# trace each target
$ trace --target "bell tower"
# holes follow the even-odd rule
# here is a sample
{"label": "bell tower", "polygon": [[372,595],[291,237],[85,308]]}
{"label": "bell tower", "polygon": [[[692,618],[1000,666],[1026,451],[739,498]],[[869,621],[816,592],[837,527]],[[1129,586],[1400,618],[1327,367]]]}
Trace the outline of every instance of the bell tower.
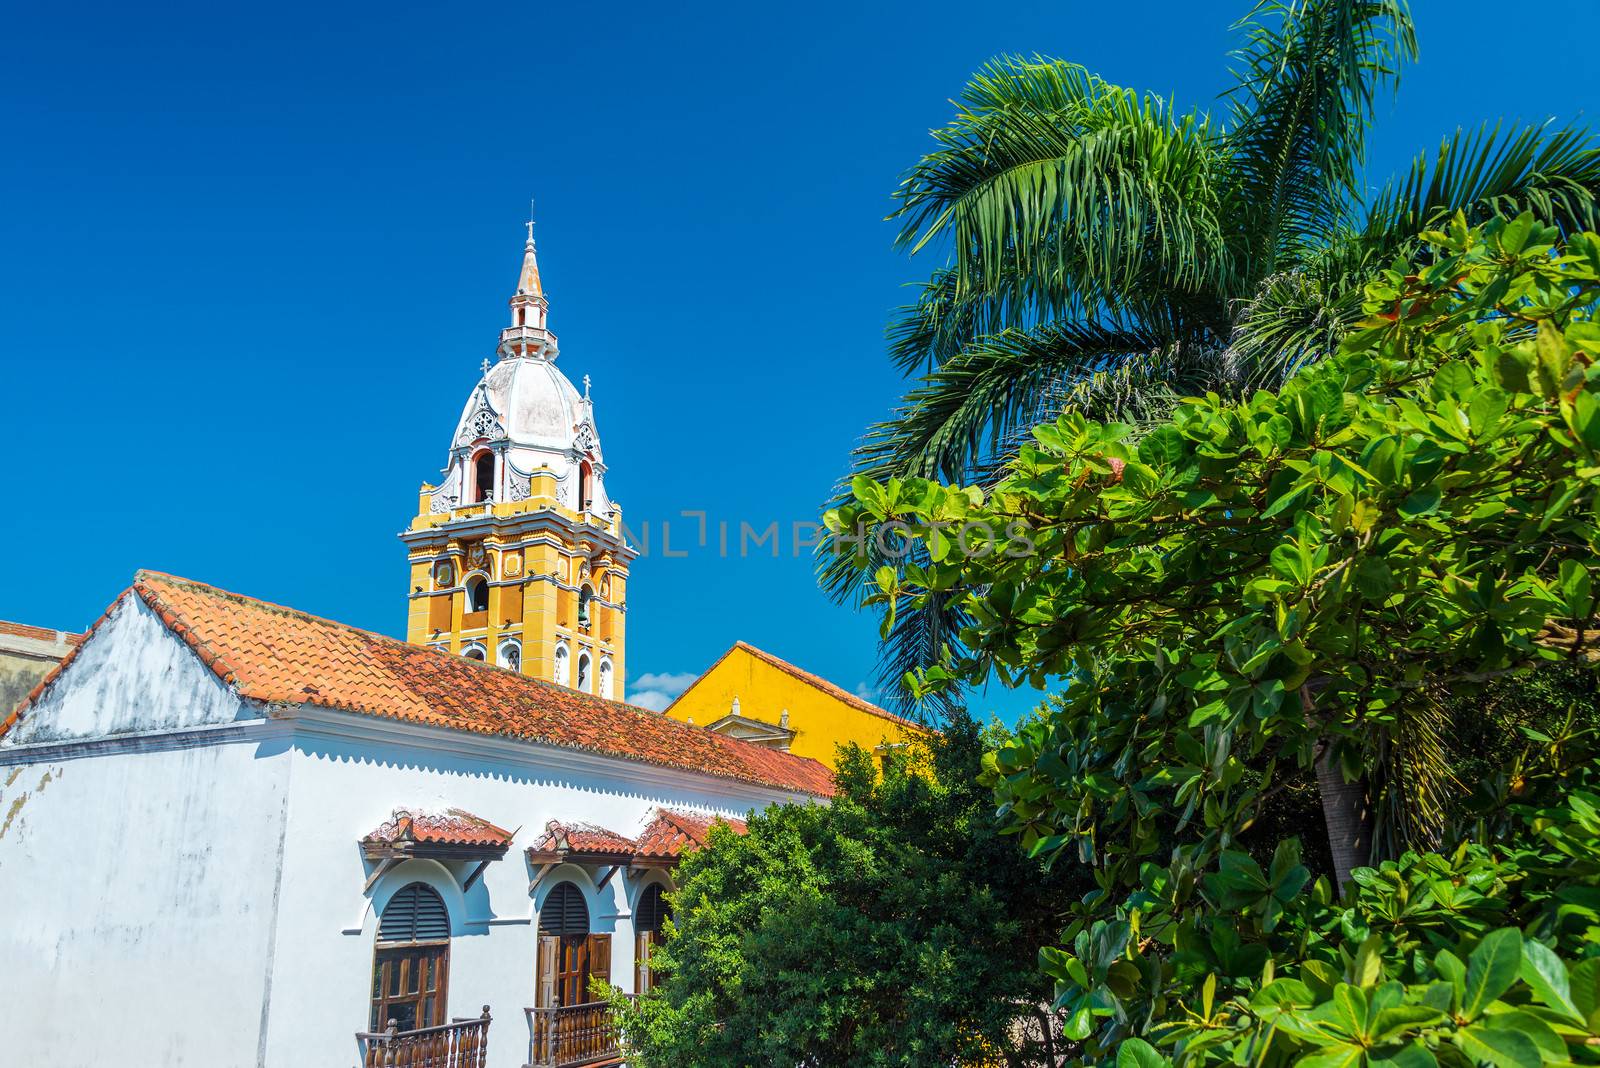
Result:
{"label": "bell tower", "polygon": [[624,541],[620,508],[609,497],[588,374],[581,394],[556,366],[557,338],[548,328],[549,301],[542,287],[531,220],[516,289],[510,300],[510,324],[501,331],[495,362],[485,359],[450,442],[440,482],[421,486],[417,514],[400,537],[407,548],[410,578],[407,640],[620,701],[625,677],[625,618],[629,567],[636,553]]}

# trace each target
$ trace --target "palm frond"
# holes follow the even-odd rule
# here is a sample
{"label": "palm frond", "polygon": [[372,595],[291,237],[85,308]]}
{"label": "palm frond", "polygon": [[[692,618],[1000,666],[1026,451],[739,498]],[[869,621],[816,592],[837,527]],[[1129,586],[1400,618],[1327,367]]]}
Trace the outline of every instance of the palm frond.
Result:
{"label": "palm frond", "polygon": [[1397,84],[1400,66],[1417,55],[1412,23],[1405,0],[1266,0],[1239,24],[1246,42],[1234,53],[1236,86],[1229,94],[1233,121],[1228,140],[1233,187],[1232,202],[1247,249],[1240,251],[1261,278],[1279,272],[1340,227],[1359,192],[1357,184],[1378,91]]}
{"label": "palm frond", "polygon": [[1334,352],[1347,332],[1362,319],[1362,288],[1375,270],[1389,263],[1389,256],[1347,233],[1316,255],[1306,257],[1296,266],[1265,278],[1250,298],[1237,304],[1227,360],[1247,387],[1275,389],[1301,368]]}
{"label": "palm frond", "polygon": [[1176,337],[1169,331],[1108,321],[1055,322],[1033,330],[1011,329],[978,340],[928,374],[907,396],[892,420],[872,426],[856,454],[856,471],[875,477],[921,477],[963,482],[1004,456],[1004,444],[1015,429],[1029,426],[1080,397],[1095,396],[1126,384],[1111,381],[1126,364],[1138,367],[1133,376],[1158,381],[1167,375]]}
{"label": "palm frond", "polygon": [[1594,228],[1600,221],[1600,143],[1593,132],[1576,126],[1518,125],[1485,125],[1472,132],[1459,130],[1443,139],[1433,158],[1421,153],[1404,176],[1388,184],[1370,203],[1362,237],[1369,247],[1390,257],[1440,219],[1461,210],[1474,223],[1496,214],[1515,215],[1529,209],[1546,221],[1571,229]]}
{"label": "palm frond", "polygon": [[905,610],[898,614],[889,634],[879,642],[879,658],[875,682],[882,703],[893,712],[927,725],[947,716],[965,705],[961,691],[946,691],[919,705],[902,683],[907,673],[939,662],[946,649],[957,658],[966,652],[958,636],[971,619],[959,608],[959,598],[942,594],[927,605]]}
{"label": "palm frond", "polygon": [[1033,308],[1041,319],[1083,314],[1102,305],[1114,306],[1131,290],[1159,278],[1160,286],[1191,290],[1208,286],[1212,274],[1225,269],[1227,246],[1218,210],[1217,138],[1203,114],[1175,115],[1166,101],[1110,85],[1075,65],[1041,59],[1008,58],[994,62],[969,82],[954,121],[934,134],[941,147],[913,168],[898,190],[901,243],[914,252],[945,238],[953,244],[956,293],[1006,293],[1012,302]]}
{"label": "palm frond", "polygon": [[1392,709],[1392,721],[1368,735],[1369,788],[1374,818],[1372,856],[1374,861],[1398,857],[1406,848],[1436,848],[1448,812],[1450,791],[1460,789],[1450,770],[1451,764],[1444,736],[1450,725],[1450,715],[1440,693],[1425,691],[1414,700]]}

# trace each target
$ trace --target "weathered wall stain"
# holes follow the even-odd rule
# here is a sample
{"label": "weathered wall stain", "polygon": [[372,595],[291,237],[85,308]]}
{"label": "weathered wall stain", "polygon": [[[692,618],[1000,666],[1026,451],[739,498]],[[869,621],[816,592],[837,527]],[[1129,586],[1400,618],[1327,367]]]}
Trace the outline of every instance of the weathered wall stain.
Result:
{"label": "weathered wall stain", "polygon": [[[17,795],[8,806],[4,820],[0,824],[0,839],[3,839],[31,796],[41,794],[52,781],[59,777],[62,769],[46,769],[31,794],[26,790]],[[7,777],[6,786],[11,786],[22,772],[23,768],[19,767],[13,769]]]}

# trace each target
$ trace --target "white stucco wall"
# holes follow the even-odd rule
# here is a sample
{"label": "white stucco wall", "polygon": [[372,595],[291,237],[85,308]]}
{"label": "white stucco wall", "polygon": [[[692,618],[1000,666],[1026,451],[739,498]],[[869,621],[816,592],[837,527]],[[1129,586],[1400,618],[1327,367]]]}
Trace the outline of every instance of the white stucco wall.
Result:
{"label": "white stucco wall", "polygon": [[[196,727],[204,721],[231,723],[245,708],[164,630],[149,631],[149,612],[139,603],[103,625],[78,657],[94,669],[68,671],[0,746],[0,963],[7,1009],[0,1064],[216,1066],[258,1064],[272,966],[275,896],[290,759],[262,722],[159,736],[138,733],[164,724]],[[125,736],[110,748],[89,739],[109,733]]]}
{"label": "white stucco wall", "polygon": [[[665,880],[661,873],[620,873],[597,895],[594,881],[605,873],[568,865],[548,873],[531,899],[525,849],[543,834],[548,820],[594,823],[630,836],[638,833],[654,808],[663,805],[740,816],[783,795],[702,776],[596,758],[587,754],[322,712],[296,728],[267,1064],[291,1064],[314,1055],[324,1064],[356,1065],[355,1032],[367,1026],[376,923],[387,897],[415,878],[436,887],[451,913],[452,935],[448,1014],[475,1017],[487,1003],[493,1015],[488,1054],[491,1068],[517,1068],[527,1060],[529,1033],[523,1009],[534,1002],[538,906],[559,880],[568,879],[585,892],[593,933],[612,933],[611,981],[630,991],[634,981],[632,907],[648,882]],[[386,820],[397,806],[436,810],[457,807],[519,832],[504,859],[491,863],[482,879],[465,895],[460,888],[475,864],[410,861],[385,874],[367,895],[362,889],[370,870],[357,846],[360,837]]]}
{"label": "white stucco wall", "polygon": [[[534,745],[316,708],[276,709],[270,718],[218,681],[139,599],[131,597],[96,631],[70,666],[0,744],[0,971],[9,1010],[0,1064],[184,1066],[356,1066],[356,1032],[367,1029],[376,920],[388,897],[414,878],[438,888],[452,919],[449,1015],[474,1016],[490,1005],[489,1066],[515,1068],[527,1060],[529,1033],[523,1010],[534,1001],[538,907],[558,881],[569,879],[585,891],[594,933],[612,933],[612,981],[629,990],[634,983],[632,905],[660,872],[618,875],[599,893],[593,880],[605,873],[567,866],[548,873],[532,896],[525,852],[551,821],[594,823],[632,837],[658,805],[735,815],[796,795],[552,746]],[[399,808],[460,808],[518,832],[510,849],[469,892],[461,888],[475,864],[409,861],[364,890],[370,871],[357,843]]]}

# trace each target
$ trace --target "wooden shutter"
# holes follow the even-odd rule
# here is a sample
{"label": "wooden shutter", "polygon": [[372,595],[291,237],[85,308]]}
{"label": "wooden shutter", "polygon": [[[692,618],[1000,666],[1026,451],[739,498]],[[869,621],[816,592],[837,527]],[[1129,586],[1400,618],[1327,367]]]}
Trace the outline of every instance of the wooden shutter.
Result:
{"label": "wooden shutter", "polygon": [[644,994],[651,988],[649,958],[652,941],[651,931],[637,931],[635,935],[635,994]]}
{"label": "wooden shutter", "polygon": [[561,939],[556,936],[540,936],[538,940],[536,990],[536,1008],[553,1008],[556,1004],[556,979]]}
{"label": "wooden shutter", "polygon": [[423,882],[413,882],[400,889],[385,906],[380,919],[376,940],[387,943],[410,943],[444,940],[450,937],[450,927],[447,909],[437,892]]}
{"label": "wooden shutter", "polygon": [[[611,934],[590,934],[587,940],[588,976],[590,980],[597,978],[606,983],[610,982]],[[586,988],[583,994],[583,1001],[588,1002],[592,997],[586,980]]]}
{"label": "wooden shutter", "polygon": [[663,930],[665,921],[670,915],[670,911],[663,897],[661,886],[653,883],[642,893],[635,917],[635,929],[650,932],[658,932]]}
{"label": "wooden shutter", "polygon": [[563,881],[552,889],[539,913],[539,929],[541,934],[564,935],[583,935],[588,933],[589,923],[588,910],[581,891],[572,883]]}

